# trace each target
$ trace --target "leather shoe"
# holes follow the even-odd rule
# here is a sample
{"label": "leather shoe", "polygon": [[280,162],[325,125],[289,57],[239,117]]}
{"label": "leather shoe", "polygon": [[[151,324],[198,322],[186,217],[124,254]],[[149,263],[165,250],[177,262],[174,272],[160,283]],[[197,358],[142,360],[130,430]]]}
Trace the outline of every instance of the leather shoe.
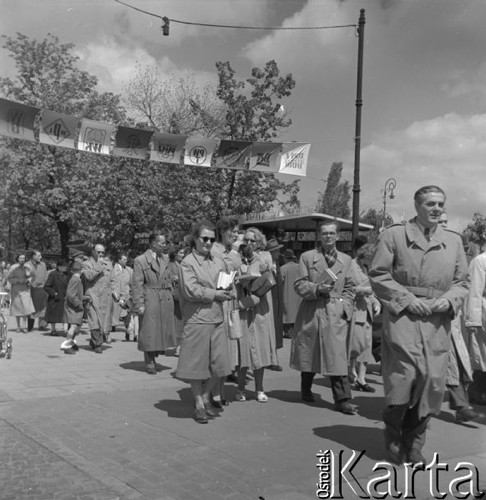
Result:
{"label": "leather shoe", "polygon": [[223,409],[223,400],[219,401],[220,400],[214,400],[212,397],[211,402],[211,404],[214,408],[219,409]]}
{"label": "leather shoe", "polygon": [[355,390],[364,392],[373,393],[375,392],[375,389],[368,384],[366,383],[363,384],[358,381],[356,381],[354,386]]}
{"label": "leather shoe", "polygon": [[354,415],[356,412],[355,408],[347,401],[339,401],[337,402],[336,402],[334,407],[335,411],[338,411],[344,414],[350,415]]}
{"label": "leather shoe", "polygon": [[212,419],[220,416],[216,409],[212,407],[213,406],[209,403],[205,403],[204,405],[207,418]]}
{"label": "leather shoe", "polygon": [[402,464],[403,462],[404,454],[403,449],[401,443],[393,441],[394,442],[386,442],[385,447],[386,445],[386,451],[388,460],[393,463],[398,464]]}
{"label": "leather shoe", "polygon": [[70,354],[72,355],[76,353],[76,351],[72,348],[68,348],[63,350],[64,352],[64,354]]}
{"label": "leather shoe", "polygon": [[148,365],[150,366],[146,366],[146,371],[148,374],[155,375],[156,373],[156,367],[152,365]]}
{"label": "leather shoe", "polygon": [[304,402],[314,403],[315,401],[315,397],[313,393],[309,391],[310,392],[302,392],[302,396],[301,397]]}
{"label": "leather shoe", "polygon": [[102,350],[100,346],[98,346],[94,348],[94,352],[98,354],[101,354],[102,352]]}
{"label": "leather shoe", "polygon": [[279,371],[279,372],[283,370],[281,366],[279,365],[270,365],[269,368],[270,370],[275,371]]}
{"label": "leather shoe", "polygon": [[195,411],[194,420],[198,423],[203,424],[207,424],[208,422],[208,418],[204,409],[200,408],[196,408]]}
{"label": "leather shoe", "polygon": [[456,412],[456,422],[460,423],[469,421],[474,420],[480,417],[481,415],[474,410],[473,408],[468,408],[464,407],[459,409]]}
{"label": "leather shoe", "polygon": [[422,454],[420,449],[416,448],[412,448],[408,451],[407,456],[407,463],[411,464],[413,468],[420,470],[425,470],[426,464],[426,460]]}

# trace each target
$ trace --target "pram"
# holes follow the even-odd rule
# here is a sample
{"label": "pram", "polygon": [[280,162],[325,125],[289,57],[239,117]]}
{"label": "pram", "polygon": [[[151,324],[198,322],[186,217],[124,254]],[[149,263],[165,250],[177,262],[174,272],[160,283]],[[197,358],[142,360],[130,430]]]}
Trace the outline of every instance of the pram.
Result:
{"label": "pram", "polygon": [[3,314],[0,311],[0,358],[5,357],[10,360],[12,353],[12,339],[10,338],[7,339],[7,335],[8,331],[7,322]]}

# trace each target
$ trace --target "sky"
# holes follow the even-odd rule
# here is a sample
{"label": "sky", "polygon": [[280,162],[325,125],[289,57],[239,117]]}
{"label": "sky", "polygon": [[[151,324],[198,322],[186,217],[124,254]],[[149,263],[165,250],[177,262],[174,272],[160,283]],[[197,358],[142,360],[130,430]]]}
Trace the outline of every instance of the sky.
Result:
{"label": "sky", "polygon": [[[360,211],[383,208],[385,184],[390,177],[397,181],[393,199],[386,197],[387,212],[397,221],[414,216],[413,194],[419,187],[430,184],[440,185],[447,194],[446,205],[451,229],[462,231],[476,211],[486,215],[486,45],[486,1],[479,0],[126,0],[134,6],[174,20],[216,24],[281,27],[326,26],[357,24],[361,8],[365,8],[362,127],[361,132]],[[0,34],[11,35],[20,32],[32,38],[44,39],[48,32],[75,44],[80,66],[98,77],[100,90],[123,94],[125,86],[135,76],[136,64],[157,67],[162,75],[182,76],[190,70],[200,82],[216,82],[216,61],[229,61],[240,79],[249,78],[251,69],[274,58],[283,74],[291,73],[297,82],[292,96],[283,103],[293,125],[279,137],[284,141],[311,142],[307,178],[301,178],[301,206],[314,210],[319,191],[323,191],[332,161],[343,161],[343,177],[353,185],[355,117],[358,41],[354,28],[318,30],[239,30],[190,26],[172,22],[169,36],[162,36],[160,20],[133,10],[112,0],[1,0]],[[0,49],[0,66],[3,76],[14,74],[14,65],[4,49]],[[281,180],[292,181],[298,177],[280,175]]]}

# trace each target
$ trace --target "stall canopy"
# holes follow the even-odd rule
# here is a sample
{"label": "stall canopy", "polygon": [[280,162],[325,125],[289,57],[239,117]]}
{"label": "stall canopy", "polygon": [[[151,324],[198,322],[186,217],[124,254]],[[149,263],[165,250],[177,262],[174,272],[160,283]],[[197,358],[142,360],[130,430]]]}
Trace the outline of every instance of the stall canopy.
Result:
{"label": "stall canopy", "polygon": [[[320,222],[325,221],[333,222],[338,221],[340,225],[341,231],[352,231],[352,221],[326,214],[320,213],[308,213],[304,214],[265,218],[256,218],[245,220],[239,224],[244,227],[254,226],[260,228],[264,228],[268,230],[273,230],[289,232],[314,232]],[[369,231],[375,227],[368,224],[359,223],[359,231]]]}

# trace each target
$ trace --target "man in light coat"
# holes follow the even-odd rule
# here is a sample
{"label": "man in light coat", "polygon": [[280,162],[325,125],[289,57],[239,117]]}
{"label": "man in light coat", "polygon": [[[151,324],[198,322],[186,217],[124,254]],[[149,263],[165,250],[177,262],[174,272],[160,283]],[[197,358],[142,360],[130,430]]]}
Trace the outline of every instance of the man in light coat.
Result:
{"label": "man in light coat", "polygon": [[[472,368],[475,372],[475,382],[472,388],[471,397],[473,401],[482,404],[486,404],[486,388],[484,382],[486,379],[486,271],[486,242],[483,242],[483,252],[476,257],[470,262],[469,269],[470,289],[465,304],[465,320],[469,336],[468,340],[469,352],[471,359]],[[482,380],[484,383],[475,383]]]}
{"label": "man in light coat", "polygon": [[42,260],[42,255],[40,251],[34,250],[31,259],[25,264],[31,270],[31,295],[35,310],[35,313],[28,318],[28,331],[30,331],[34,328],[35,318],[38,318],[39,326],[39,330],[44,331],[48,331],[47,323],[44,318],[47,304],[48,295],[44,288],[48,275],[46,264]]}
{"label": "man in light coat", "polygon": [[439,413],[444,394],[451,333],[451,320],[458,311],[467,292],[467,264],[460,236],[437,225],[444,208],[446,196],[443,190],[436,186],[425,186],[415,193],[414,200],[417,216],[404,225],[398,224],[389,227],[381,234],[378,246],[369,274],[373,290],[384,306],[383,319],[382,367],[386,405],[383,412],[385,427],[385,443],[389,459],[400,464],[404,458],[415,466],[423,468],[426,462],[421,450],[425,442],[427,424],[432,414]]}
{"label": "man in light coat", "polygon": [[101,346],[105,340],[109,341],[111,326],[111,320],[113,301],[111,293],[110,279],[113,268],[111,262],[105,258],[105,249],[103,245],[96,244],[92,256],[87,260],[82,262],[83,272],[83,278],[85,289],[85,294],[91,298],[90,305],[88,311],[88,324],[91,334],[90,345],[95,353],[102,353]]}
{"label": "man in light coat", "polygon": [[147,374],[156,375],[156,365],[155,358],[160,354],[164,354],[168,348],[175,348],[177,344],[174,314],[174,305],[172,291],[172,282],[167,253],[168,243],[166,234],[155,232],[149,236],[149,248],[146,252],[135,259],[132,280],[133,309],[139,316],[141,324],[138,339],[138,350],[143,351]]}
{"label": "man in light coat", "polygon": [[351,318],[354,293],[354,283],[352,277],[352,261],[350,257],[336,250],[336,244],[339,233],[338,222],[325,222],[320,227],[321,248],[304,252],[300,259],[298,276],[294,284],[295,290],[302,300],[297,313],[291,347],[290,367],[301,371],[301,390],[302,400],[306,402],[314,402],[315,398],[311,390],[314,374],[319,373],[330,376],[332,390],[336,410],[346,414],[355,414],[355,408],[348,402],[351,398],[351,391],[348,375],[348,322]]}

